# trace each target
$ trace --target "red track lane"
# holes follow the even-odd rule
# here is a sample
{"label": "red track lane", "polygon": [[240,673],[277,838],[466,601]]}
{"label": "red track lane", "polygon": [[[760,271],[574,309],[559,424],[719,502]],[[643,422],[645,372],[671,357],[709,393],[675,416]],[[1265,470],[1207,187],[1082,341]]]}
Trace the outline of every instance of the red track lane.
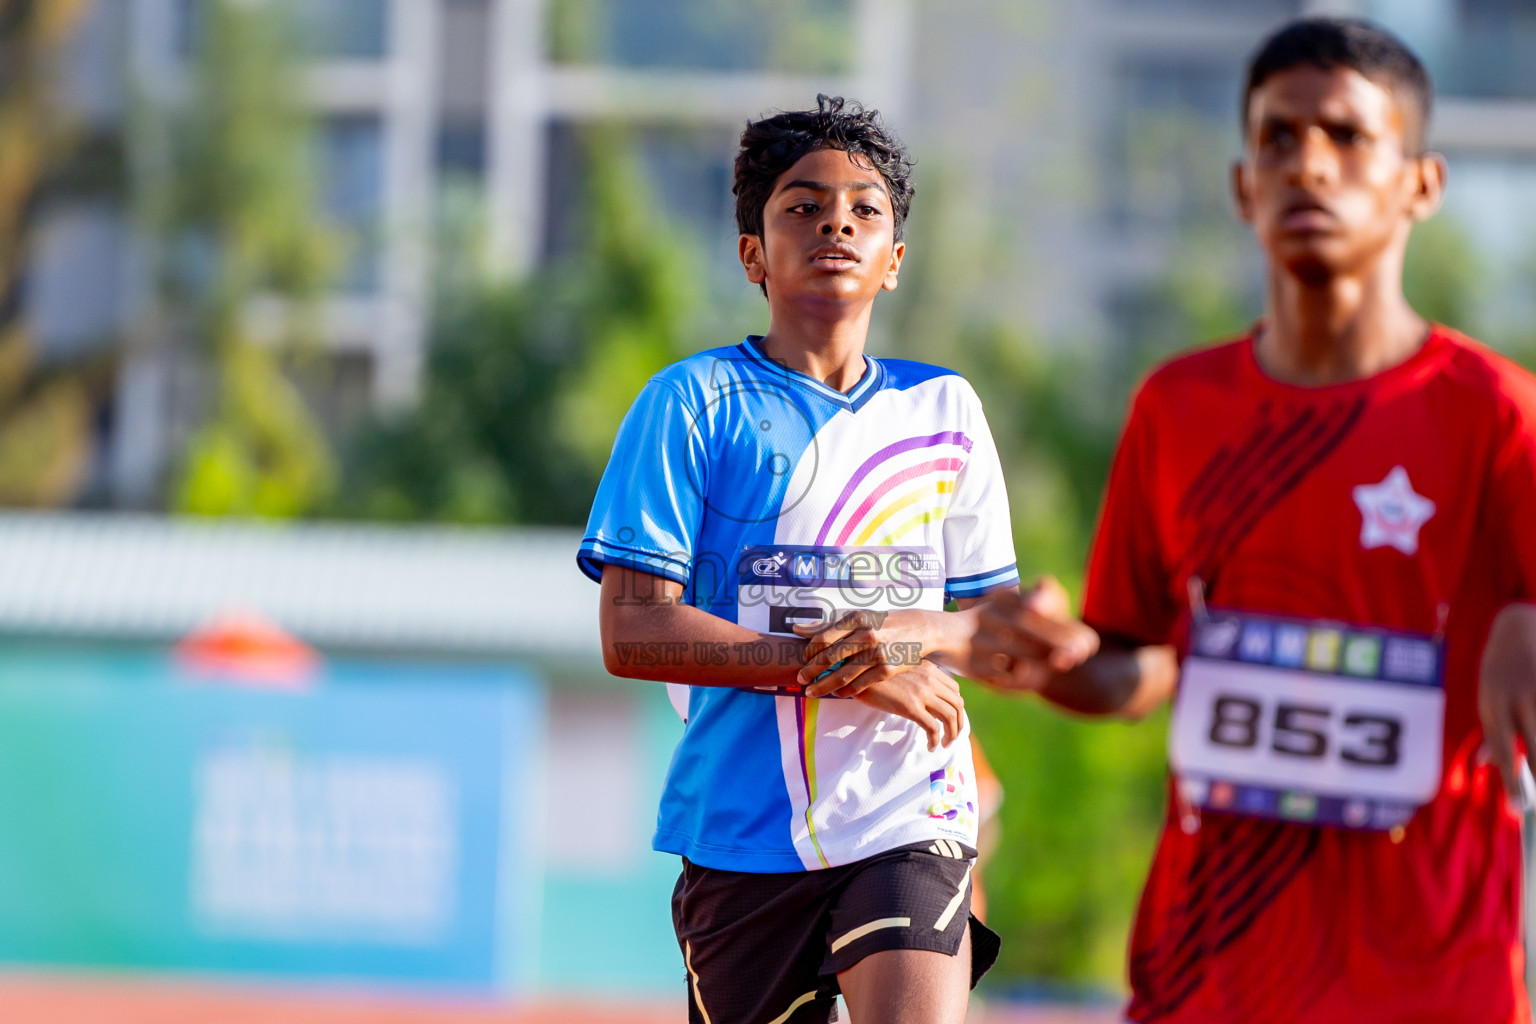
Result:
{"label": "red track lane", "polygon": [[[0,973],[0,1020],[9,1024],[682,1024],[687,1013],[680,1001],[540,1002],[516,1005],[359,991],[274,989],[235,983],[77,975]],[[1113,1010],[974,1004],[971,1024],[1116,1024],[1121,1019]]]}

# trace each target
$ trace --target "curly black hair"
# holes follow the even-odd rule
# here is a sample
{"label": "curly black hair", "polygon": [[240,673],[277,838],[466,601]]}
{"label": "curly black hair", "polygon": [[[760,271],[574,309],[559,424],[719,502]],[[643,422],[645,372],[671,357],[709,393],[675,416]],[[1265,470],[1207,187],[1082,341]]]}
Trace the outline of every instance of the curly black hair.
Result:
{"label": "curly black hair", "polygon": [[1401,40],[1380,26],[1361,19],[1334,17],[1311,17],[1292,22],[1268,37],[1250,59],[1241,99],[1240,122],[1246,134],[1252,95],[1269,77],[1302,65],[1326,70],[1349,69],[1393,91],[1408,117],[1405,144],[1413,155],[1422,151],[1433,101],[1433,88],[1430,76],[1418,58]]}
{"label": "curly black hair", "polygon": [[762,236],[764,208],[779,177],[806,154],[831,148],[861,157],[881,174],[892,202],[895,236],[899,241],[914,191],[910,178],[912,163],[902,142],[884,126],[878,111],[865,109],[859,102],[818,94],[816,109],[783,112],[746,124],[734,166],[733,193],[736,197],[736,217],[740,233]]}

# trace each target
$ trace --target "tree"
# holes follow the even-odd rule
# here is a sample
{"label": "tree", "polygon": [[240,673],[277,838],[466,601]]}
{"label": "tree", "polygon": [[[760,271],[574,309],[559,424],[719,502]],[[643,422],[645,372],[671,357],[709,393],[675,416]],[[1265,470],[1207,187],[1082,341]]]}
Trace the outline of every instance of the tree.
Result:
{"label": "tree", "polygon": [[41,368],[37,363],[21,301],[24,269],[41,186],[70,148],[74,137],[59,113],[53,91],[56,61],[87,5],[87,0],[9,0],[0,6],[0,146],[0,504],[46,506],[68,503],[77,493],[90,458],[92,405],[86,383],[66,368]]}
{"label": "tree", "polygon": [[193,338],[195,356],[210,367],[215,399],[192,436],[176,481],[173,506],[195,513],[288,516],[311,510],[329,494],[335,473],[325,435],[284,370],[283,359],[315,343],[317,302],[338,266],[339,236],[323,214],[317,188],[313,121],[299,94],[298,50],[285,9],[278,4],[206,0],[186,101],[150,112],[164,143],[163,172],[147,183],[146,211],[162,248],[157,283],[170,334]]}
{"label": "tree", "polygon": [[[620,420],[650,375],[690,351],[706,329],[695,257],[659,215],[628,141],[613,129],[593,128],[582,139],[587,168],[581,250],[519,283],[468,277],[442,283],[423,402],[407,415],[375,421],[354,444],[340,513],[398,519],[579,524],[584,521]],[[448,240],[446,251],[462,247]]]}

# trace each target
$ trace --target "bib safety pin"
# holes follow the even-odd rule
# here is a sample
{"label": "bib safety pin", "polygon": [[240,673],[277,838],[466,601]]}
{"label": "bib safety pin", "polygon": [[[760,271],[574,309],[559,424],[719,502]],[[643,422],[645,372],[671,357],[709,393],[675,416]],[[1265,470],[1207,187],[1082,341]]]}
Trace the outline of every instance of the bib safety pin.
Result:
{"label": "bib safety pin", "polygon": [[1192,575],[1187,581],[1187,592],[1192,618],[1196,624],[1203,625],[1209,621],[1205,597],[1205,589],[1203,580],[1197,575]]}

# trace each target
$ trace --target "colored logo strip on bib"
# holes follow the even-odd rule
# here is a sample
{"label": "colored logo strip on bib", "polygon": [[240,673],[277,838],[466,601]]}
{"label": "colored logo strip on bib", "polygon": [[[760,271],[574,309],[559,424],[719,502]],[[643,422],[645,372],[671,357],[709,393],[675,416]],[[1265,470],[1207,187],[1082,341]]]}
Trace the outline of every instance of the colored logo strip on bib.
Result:
{"label": "colored logo strip on bib", "polygon": [[1332,826],[1363,830],[1388,830],[1407,824],[1418,805],[1374,799],[1329,796],[1298,789],[1283,789],[1218,779],[1181,776],[1178,782],[1181,795],[1190,803],[1204,809],[1297,824]]}
{"label": "colored logo strip on bib", "polygon": [[1368,627],[1263,616],[1212,609],[1209,620],[1199,624],[1192,639],[1189,655],[1212,660],[1257,665],[1302,672],[1431,687],[1441,686],[1443,667],[1442,644],[1427,636]]}

